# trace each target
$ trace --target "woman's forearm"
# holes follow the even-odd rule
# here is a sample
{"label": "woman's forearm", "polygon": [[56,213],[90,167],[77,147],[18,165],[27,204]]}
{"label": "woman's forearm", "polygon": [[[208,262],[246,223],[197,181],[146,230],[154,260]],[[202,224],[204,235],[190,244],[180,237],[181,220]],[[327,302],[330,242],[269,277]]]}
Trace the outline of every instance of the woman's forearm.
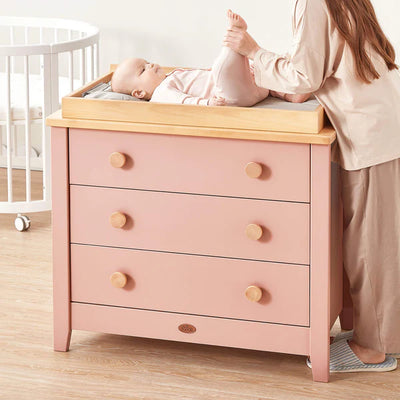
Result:
{"label": "woman's forearm", "polygon": [[258,86],[268,88],[273,91],[304,95],[312,93],[318,90],[323,82],[324,74],[324,58],[318,53],[308,48],[306,46],[300,54],[279,54],[263,49],[258,50],[255,56],[253,65],[255,81]]}

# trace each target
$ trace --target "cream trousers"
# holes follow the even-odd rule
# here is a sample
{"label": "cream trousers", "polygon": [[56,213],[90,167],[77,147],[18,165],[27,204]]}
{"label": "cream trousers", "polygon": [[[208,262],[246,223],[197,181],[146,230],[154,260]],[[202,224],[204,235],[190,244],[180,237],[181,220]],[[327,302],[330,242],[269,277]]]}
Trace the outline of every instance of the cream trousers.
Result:
{"label": "cream trousers", "polygon": [[386,353],[400,353],[400,158],[358,170],[350,171],[340,168],[342,184],[342,198],[344,214],[343,251],[343,260],[350,284],[350,292],[353,303],[354,323],[354,341],[362,346]]}

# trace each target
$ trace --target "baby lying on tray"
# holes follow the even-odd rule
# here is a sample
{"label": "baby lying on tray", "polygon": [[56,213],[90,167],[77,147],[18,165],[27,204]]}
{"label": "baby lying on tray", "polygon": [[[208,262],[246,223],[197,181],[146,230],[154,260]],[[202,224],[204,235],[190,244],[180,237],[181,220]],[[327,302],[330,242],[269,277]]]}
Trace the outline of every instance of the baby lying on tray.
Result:
{"label": "baby lying on tray", "polygon": [[[147,100],[152,102],[167,103],[192,104],[214,106],[252,106],[264,99],[270,94],[292,102],[305,102],[311,94],[302,95],[288,94],[277,92],[271,92],[267,89],[259,87],[255,84],[254,75],[248,58],[223,45],[221,52],[214,63],[211,69],[176,69],[167,75],[158,64],[151,63],[139,58],[131,58],[124,61],[118,66],[113,75],[111,82],[111,91],[130,95],[139,99]],[[229,10],[227,14],[229,28],[234,26],[240,29],[247,30],[247,25],[243,18]]]}

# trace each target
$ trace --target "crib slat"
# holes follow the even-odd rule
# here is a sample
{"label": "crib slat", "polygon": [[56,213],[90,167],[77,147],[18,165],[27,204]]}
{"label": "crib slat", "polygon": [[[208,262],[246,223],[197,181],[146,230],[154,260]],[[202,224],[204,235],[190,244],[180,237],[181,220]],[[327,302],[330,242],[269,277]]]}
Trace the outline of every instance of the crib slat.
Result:
{"label": "crib slat", "polygon": [[46,126],[45,117],[50,114],[52,105],[51,96],[51,55],[43,55],[43,91],[44,95],[42,107],[42,150],[43,190],[43,201],[51,201],[51,196],[50,183],[51,179],[50,162],[50,127]]}
{"label": "crib slat", "polygon": [[7,138],[6,136],[7,152],[7,171],[8,193],[8,202],[12,202],[13,200],[12,170],[11,145],[11,97],[10,82],[11,78],[10,63],[10,56],[5,56],[6,87],[6,132]]}
{"label": "crib slat", "polygon": [[96,77],[99,76],[99,62],[100,58],[99,53],[99,44],[98,41],[95,45],[96,49],[96,53],[95,74]]}
{"label": "crib slat", "polygon": [[81,56],[81,81],[82,87],[86,82],[86,66],[85,57],[86,55],[85,48],[84,48],[80,50]]}
{"label": "crib slat", "polygon": [[[69,85],[70,87],[70,91],[71,93],[74,89],[74,80],[73,82],[74,76],[73,55],[73,50],[69,51],[69,77],[70,81]],[[72,30],[68,30],[68,40],[70,41],[72,40],[73,32]]]}
{"label": "crib slat", "polygon": [[[14,45],[15,43],[15,31],[14,26],[10,26],[10,45]],[[14,56],[11,60],[11,71],[13,74],[14,70]]]}
{"label": "crib slat", "polygon": [[[82,87],[86,82],[86,48],[84,47],[80,50],[81,56],[81,81]],[[81,38],[85,37],[85,33],[81,31],[80,36]]]}
{"label": "crib slat", "polygon": [[74,80],[74,76],[73,59],[73,52],[72,49],[69,53],[69,73],[70,87],[70,91],[71,93],[74,89],[74,84],[73,86]]}
{"label": "crib slat", "polygon": [[50,113],[55,111],[58,110],[60,104],[59,101],[59,74],[58,57],[58,53],[54,53],[56,54],[51,54],[51,73],[50,77],[51,83],[51,108]]}
{"label": "crib slat", "polygon": [[29,28],[30,27],[26,26],[24,28],[24,43],[27,44],[28,44],[29,38]]}
{"label": "crib slat", "polygon": [[95,79],[94,72],[94,45],[91,45],[90,48],[90,57],[91,75],[91,80],[93,80]]}
{"label": "crib slat", "polygon": [[31,126],[30,115],[29,92],[29,60],[28,56],[24,56],[24,64],[25,86],[25,144],[26,174],[26,201],[31,201],[31,170],[30,161],[31,139]]}

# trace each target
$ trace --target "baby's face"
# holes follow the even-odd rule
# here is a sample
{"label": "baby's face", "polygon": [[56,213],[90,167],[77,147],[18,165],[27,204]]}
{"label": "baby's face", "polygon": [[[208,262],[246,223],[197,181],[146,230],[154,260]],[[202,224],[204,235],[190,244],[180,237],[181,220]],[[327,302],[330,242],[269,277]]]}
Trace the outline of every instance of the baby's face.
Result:
{"label": "baby's face", "polygon": [[150,63],[143,59],[135,58],[126,60],[120,64],[114,73],[112,85],[114,91],[121,91],[138,98],[143,98],[147,100],[150,100],[156,87],[165,79],[166,75],[163,69],[157,64]]}

